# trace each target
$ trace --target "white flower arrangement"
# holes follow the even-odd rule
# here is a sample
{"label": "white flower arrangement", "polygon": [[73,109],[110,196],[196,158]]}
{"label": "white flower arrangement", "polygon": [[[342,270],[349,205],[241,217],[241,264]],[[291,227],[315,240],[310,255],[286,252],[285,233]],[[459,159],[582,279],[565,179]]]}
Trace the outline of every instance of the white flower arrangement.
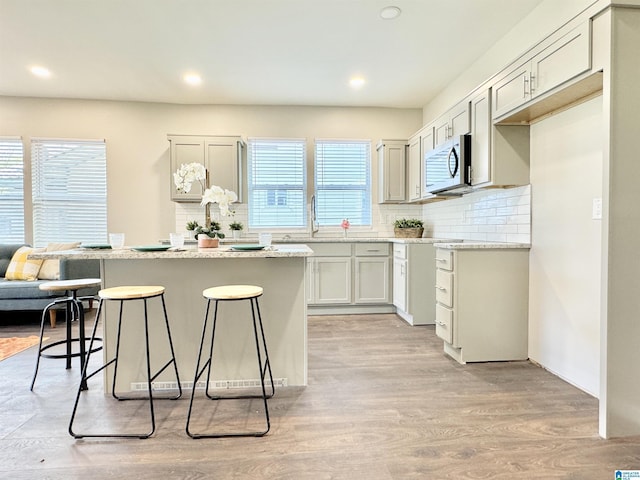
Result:
{"label": "white flower arrangement", "polygon": [[180,168],[174,173],[174,183],[178,191],[186,193],[190,192],[193,182],[198,181],[201,185],[204,192],[205,186],[204,182],[206,179],[206,170],[203,164],[194,162],[187,164],[181,164]]}
{"label": "white flower arrangement", "polygon": [[174,183],[178,191],[186,193],[190,192],[193,183],[197,181],[201,184],[203,192],[201,206],[207,206],[208,204],[215,203],[219,205],[220,213],[223,217],[233,212],[229,208],[230,203],[236,202],[238,198],[235,192],[228,190],[216,185],[206,188],[207,178],[207,173],[205,168],[201,163],[194,162],[187,164],[181,164],[180,168],[174,173]]}
{"label": "white flower arrangement", "polygon": [[220,213],[223,216],[227,216],[231,212],[230,209],[229,204],[238,200],[236,193],[232,191],[224,189],[222,187],[214,185],[204,191],[204,193],[202,197],[201,206],[204,206],[210,203],[217,203],[219,207]]}

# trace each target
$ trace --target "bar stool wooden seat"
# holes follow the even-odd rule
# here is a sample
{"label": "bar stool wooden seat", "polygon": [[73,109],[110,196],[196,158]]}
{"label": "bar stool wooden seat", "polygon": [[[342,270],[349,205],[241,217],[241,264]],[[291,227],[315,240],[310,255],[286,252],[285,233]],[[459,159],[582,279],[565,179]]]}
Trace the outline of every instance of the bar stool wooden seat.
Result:
{"label": "bar stool wooden seat", "polygon": [[[200,345],[186,424],[186,432],[192,439],[249,436],[259,437],[264,436],[270,429],[270,421],[267,400],[274,395],[275,390],[258,299],[263,293],[263,287],[248,285],[226,285],[205,289],[202,296],[208,300],[204,319]],[[262,395],[213,396],[209,391],[214,351],[214,343],[218,318],[218,307],[220,302],[250,300],[251,310],[261,390]],[[206,370],[205,396],[214,401],[223,400],[246,399],[259,398],[263,400],[265,415],[266,427],[263,431],[233,433],[225,432],[195,433],[191,431],[190,425],[197,382]],[[210,308],[212,300],[215,304],[208,358],[203,362],[203,354]],[[267,393],[264,376],[268,373],[271,385],[270,393]],[[261,358],[264,353],[264,364]]]}
{"label": "bar stool wooden seat", "polygon": [[[82,383],[86,381],[110,365],[114,365],[113,379],[111,389],[111,395],[119,401],[134,400],[148,400],[150,411],[150,431],[143,433],[78,433],[73,430],[73,426],[76,416],[80,396],[83,390],[81,385],[78,390],[68,430],[71,435],[76,438],[92,437],[149,438],[156,430],[152,382],[172,364],[175,372],[175,376],[178,388],[178,395],[170,397],[158,397],[158,399],[167,399],[174,400],[181,397],[182,392],[164,297],[165,288],[161,286],[120,286],[99,290],[99,303],[89,345],[89,354],[82,373]],[[144,321],[146,361],[147,385],[148,396],[127,397],[117,394],[115,390],[117,377],[123,316],[123,306],[126,301],[144,301]],[[92,344],[96,336],[96,332],[100,314],[106,301],[116,301],[120,303],[115,350],[113,358],[104,362],[102,366],[91,373],[87,373]],[[161,299],[168,342],[171,354],[171,358],[152,375],[151,368],[149,333],[149,325],[147,300],[158,297]]]}
{"label": "bar stool wooden seat", "polygon": [[[66,359],[66,369],[71,369],[71,359],[78,356],[80,360],[80,369],[82,373],[87,355],[83,306],[82,301],[86,300],[93,301],[93,296],[78,297],[78,290],[97,287],[101,286],[101,278],[85,278],[45,282],[39,286],[40,290],[57,293],[65,292],[63,297],[57,298],[45,307],[42,314],[40,332],[39,346],[35,369],[30,388],[33,392],[41,357],[59,359]],[[66,339],[53,342],[43,346],[43,337],[46,317],[54,306],[65,303],[66,327]],[[45,353],[51,349],[62,344],[66,345],[66,353]],[[72,325],[74,321],[78,321],[78,337],[72,337]],[[94,353],[102,349],[101,345],[92,349]],[[81,382],[81,388],[86,390],[86,382]],[[74,350],[72,345],[78,342],[78,349]],[[102,341],[99,337],[95,341]]]}

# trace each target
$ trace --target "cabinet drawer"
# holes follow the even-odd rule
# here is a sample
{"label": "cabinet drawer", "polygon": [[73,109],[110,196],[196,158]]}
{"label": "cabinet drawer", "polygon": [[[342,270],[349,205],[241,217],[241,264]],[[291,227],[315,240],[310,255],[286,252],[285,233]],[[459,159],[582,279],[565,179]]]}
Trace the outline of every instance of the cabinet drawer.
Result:
{"label": "cabinet drawer", "polygon": [[389,256],[389,243],[355,243],[355,256]]}
{"label": "cabinet drawer", "polygon": [[436,304],[436,335],[451,345],[453,342],[453,311],[439,304]]}
{"label": "cabinet drawer", "polygon": [[313,256],[318,257],[324,257],[329,256],[333,257],[346,256],[351,256],[351,243],[310,243],[309,246],[314,252]]}
{"label": "cabinet drawer", "polygon": [[393,254],[395,258],[402,259],[407,259],[407,245],[403,244],[398,244],[394,243],[393,246]]}
{"label": "cabinet drawer", "polygon": [[451,271],[453,270],[453,251],[451,250],[437,248],[436,251],[436,267],[440,269]]}
{"label": "cabinet drawer", "polygon": [[436,301],[439,303],[448,307],[453,307],[453,273],[438,269],[436,272]]}

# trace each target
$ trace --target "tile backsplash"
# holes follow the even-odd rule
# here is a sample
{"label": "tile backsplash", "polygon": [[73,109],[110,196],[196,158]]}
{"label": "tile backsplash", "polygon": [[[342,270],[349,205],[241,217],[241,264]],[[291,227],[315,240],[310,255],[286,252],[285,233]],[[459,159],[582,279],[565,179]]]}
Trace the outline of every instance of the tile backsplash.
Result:
{"label": "tile backsplash", "polygon": [[530,243],[531,226],[531,216],[530,185],[506,189],[492,189],[479,191],[454,199],[423,205],[422,216],[425,223],[425,236],[469,240]]}
{"label": "tile backsplash", "polygon": [[[422,218],[425,223],[425,236],[469,240],[530,243],[530,185],[507,189],[492,189],[475,192],[462,197],[423,205],[405,204],[372,204],[372,226],[366,228],[352,227],[348,233],[348,237],[393,237],[393,223],[398,218]],[[176,203],[175,226],[177,232],[185,232],[186,221],[195,220],[204,223],[204,208],[197,203]],[[234,204],[235,215],[231,217],[222,217],[221,221],[224,233],[229,234],[228,224],[233,221],[240,221],[246,226],[241,238],[250,238],[257,237],[257,232],[248,231],[248,213],[246,204]],[[314,236],[321,238],[329,238],[344,235],[339,226],[322,228]],[[274,238],[285,235],[302,238],[309,236],[309,230],[287,231],[274,229]]]}

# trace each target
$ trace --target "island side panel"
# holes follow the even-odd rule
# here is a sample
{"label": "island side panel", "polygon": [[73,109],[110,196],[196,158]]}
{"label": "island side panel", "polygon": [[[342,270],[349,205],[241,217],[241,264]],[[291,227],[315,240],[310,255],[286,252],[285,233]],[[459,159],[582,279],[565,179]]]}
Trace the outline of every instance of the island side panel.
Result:
{"label": "island side panel", "polygon": [[[250,284],[262,286],[265,294],[259,299],[274,379],[284,378],[289,385],[307,385],[307,322],[305,288],[305,257],[289,257],[284,258],[184,259],[105,259],[103,266],[103,282],[105,287],[125,285],[161,285],[166,288],[165,297],[181,382],[193,381],[206,303],[201,291],[210,287],[228,284]],[[259,379],[249,301],[236,301],[220,303],[215,347],[215,368],[212,375],[213,380]],[[145,377],[143,301],[128,301],[125,305],[117,391],[130,391],[132,383],[144,382]],[[161,302],[155,298],[148,301],[152,360],[152,371],[165,363],[170,356],[163,322]],[[106,302],[107,321],[104,330],[105,354],[109,359],[114,354],[119,304],[115,302]],[[113,368],[109,367],[105,376],[105,385],[110,385],[113,377]],[[171,382],[174,378],[167,370],[156,380]]]}

